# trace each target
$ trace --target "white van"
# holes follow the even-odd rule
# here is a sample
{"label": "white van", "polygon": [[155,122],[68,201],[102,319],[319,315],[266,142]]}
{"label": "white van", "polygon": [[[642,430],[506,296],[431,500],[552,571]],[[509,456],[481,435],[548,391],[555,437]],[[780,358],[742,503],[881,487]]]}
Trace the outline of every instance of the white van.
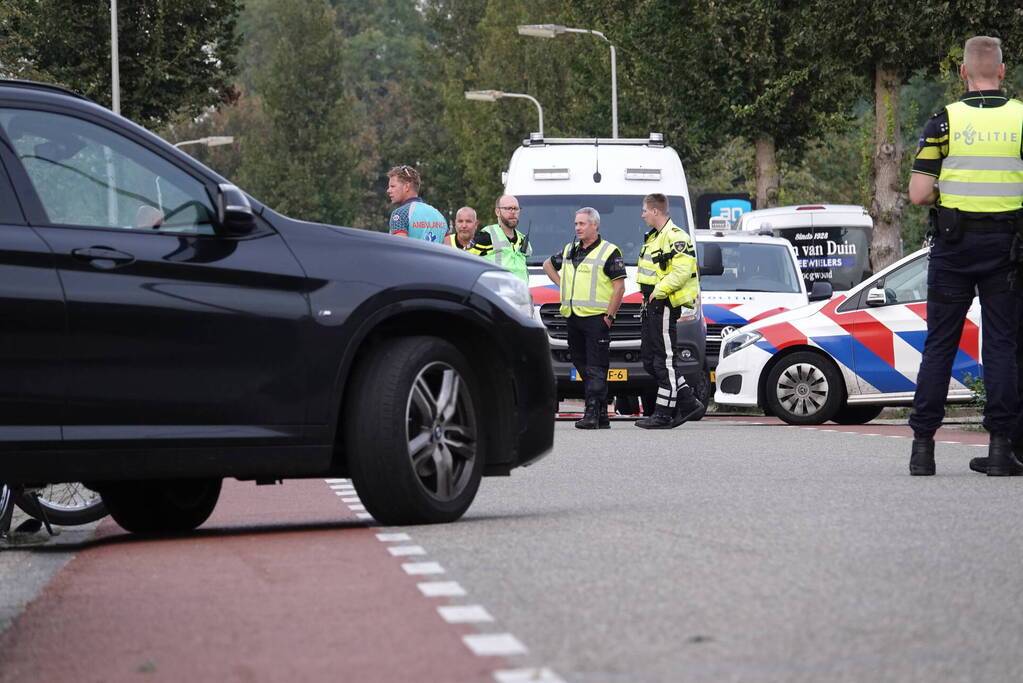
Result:
{"label": "white van", "polygon": [[[638,413],[638,399],[646,395],[651,408],[656,390],[655,380],[646,373],[640,360],[640,315],[641,295],[634,279],[637,260],[647,227],[641,217],[642,200],[649,193],[663,193],[668,197],[670,214],[675,224],[692,235],[693,217],[685,171],[676,151],[664,144],[661,134],[651,133],[647,139],[545,139],[535,134],[514,152],[503,178],[506,193],[516,196],[522,208],[519,230],[528,235],[534,253],[528,262],[532,295],[550,338],[559,399],[583,396],[582,382],[577,378],[569,356],[565,319],[559,313],[559,291],[542,271],[541,263],[574,239],[574,212],[583,207],[594,207],[601,215],[600,235],[621,248],[627,268],[626,294],[611,333],[611,353],[609,393],[614,396],[619,413]],[[705,329],[699,305],[692,315],[679,321],[677,354],[683,359],[683,372],[705,404],[710,395],[704,372]]]}
{"label": "white van", "polygon": [[787,206],[746,212],[733,224],[733,229],[744,232],[767,232],[787,240],[795,247],[807,289],[812,289],[814,282],[829,282],[835,292],[847,291],[872,275],[869,258],[869,250],[873,227],[872,219],[864,207],[853,205],[837,205],[820,204]]}

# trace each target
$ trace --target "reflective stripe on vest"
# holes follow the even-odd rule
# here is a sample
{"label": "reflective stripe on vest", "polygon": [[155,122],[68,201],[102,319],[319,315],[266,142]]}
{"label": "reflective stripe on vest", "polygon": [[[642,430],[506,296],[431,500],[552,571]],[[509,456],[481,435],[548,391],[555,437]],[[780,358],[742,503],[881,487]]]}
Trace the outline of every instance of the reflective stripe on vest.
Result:
{"label": "reflective stripe on vest", "polygon": [[[484,231],[490,234],[493,250],[483,257],[492,261],[498,266],[506,269],[519,277],[528,283],[528,270],[526,262],[526,256],[514,245],[509,240],[500,226],[496,224],[484,227]],[[523,236],[516,231],[519,240],[518,244],[522,244]]]}
{"label": "reflective stripe on vest", "polygon": [[586,255],[576,267],[570,256],[573,245],[568,243],[563,250],[561,273],[561,299],[560,314],[566,318],[570,315],[585,316],[598,315],[607,312],[613,290],[612,281],[604,272],[603,268],[607,260],[618,247],[610,242],[602,241],[601,246]]}
{"label": "reflective stripe on vest", "polygon": [[650,285],[656,284],[658,279],[656,269],[656,265],[651,257],[652,253],[652,244],[656,240],[658,235],[657,231],[652,230],[645,238],[638,257],[636,282],[641,285],[645,284]]}
{"label": "reflective stripe on vest", "polygon": [[949,155],[943,160],[938,182],[940,206],[978,213],[998,213],[1019,210],[1023,204],[1023,160],[1020,156],[1023,133],[1023,104],[1017,100],[1009,100],[1000,107],[978,108],[959,101],[946,107],[949,119]]}

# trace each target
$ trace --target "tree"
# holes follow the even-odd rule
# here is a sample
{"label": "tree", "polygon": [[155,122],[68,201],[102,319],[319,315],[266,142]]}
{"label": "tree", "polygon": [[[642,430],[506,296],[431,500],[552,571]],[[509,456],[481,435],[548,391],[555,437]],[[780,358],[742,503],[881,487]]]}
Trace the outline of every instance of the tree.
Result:
{"label": "tree", "polygon": [[[119,59],[122,115],[153,129],[180,116],[197,116],[205,109],[235,97],[231,84],[239,38],[234,29],[240,0],[137,0],[119,5]],[[107,106],[111,101],[109,2],[97,0],[4,0],[0,15],[0,70],[16,77],[30,77],[63,85]]]}
{"label": "tree", "polygon": [[342,224],[350,222],[355,206],[353,170],[356,164],[351,113],[352,99],[346,94],[341,41],[335,29],[333,12],[323,0],[295,0],[273,7],[273,20],[278,28],[275,40],[269,45],[270,57],[254,79],[264,103],[265,128],[253,130],[240,141],[244,146],[244,157],[239,174],[244,186],[279,211],[308,220]]}

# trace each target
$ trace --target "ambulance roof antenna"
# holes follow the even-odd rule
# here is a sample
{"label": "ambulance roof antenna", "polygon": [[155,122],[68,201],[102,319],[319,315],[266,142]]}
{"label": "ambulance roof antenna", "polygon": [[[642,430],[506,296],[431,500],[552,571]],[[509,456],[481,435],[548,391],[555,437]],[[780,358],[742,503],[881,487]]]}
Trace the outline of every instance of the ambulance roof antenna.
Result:
{"label": "ambulance roof antenna", "polygon": [[600,183],[602,178],[601,174],[599,171],[599,139],[596,137],[594,142],[595,148],[595,171],[593,175],[593,179],[594,183]]}

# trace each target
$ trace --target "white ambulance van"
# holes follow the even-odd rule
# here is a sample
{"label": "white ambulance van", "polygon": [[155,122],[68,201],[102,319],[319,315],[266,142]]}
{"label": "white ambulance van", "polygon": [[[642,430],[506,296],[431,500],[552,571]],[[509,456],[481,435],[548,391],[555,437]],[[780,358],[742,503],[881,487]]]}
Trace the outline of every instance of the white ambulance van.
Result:
{"label": "white ambulance van", "polygon": [[814,282],[829,282],[835,292],[847,291],[872,275],[869,259],[869,250],[873,227],[872,218],[863,206],[818,204],[787,206],[746,212],[735,222],[734,229],[744,232],[766,232],[788,240],[795,248],[807,289],[812,289]]}
{"label": "white ambulance van", "polygon": [[[574,239],[574,217],[578,208],[594,207],[601,215],[600,235],[621,248],[628,271],[625,297],[611,331],[609,389],[619,413],[637,414],[641,396],[651,411],[656,390],[655,379],[647,374],[640,359],[640,317],[641,295],[634,279],[638,255],[647,227],[641,217],[643,197],[651,193],[662,193],[668,197],[670,215],[675,224],[693,236],[693,215],[685,173],[679,156],[656,132],[645,139],[601,138],[571,139],[545,139],[535,133],[515,151],[504,175],[505,193],[516,196],[522,208],[519,229],[528,235],[534,253],[528,261],[531,291],[541,319],[548,328],[559,399],[583,397],[583,388],[569,357],[566,322],[559,312],[559,291],[542,271],[541,263]],[[706,333],[699,301],[692,315],[678,321],[677,353],[683,362],[683,372],[705,404],[710,397],[704,367]]]}

